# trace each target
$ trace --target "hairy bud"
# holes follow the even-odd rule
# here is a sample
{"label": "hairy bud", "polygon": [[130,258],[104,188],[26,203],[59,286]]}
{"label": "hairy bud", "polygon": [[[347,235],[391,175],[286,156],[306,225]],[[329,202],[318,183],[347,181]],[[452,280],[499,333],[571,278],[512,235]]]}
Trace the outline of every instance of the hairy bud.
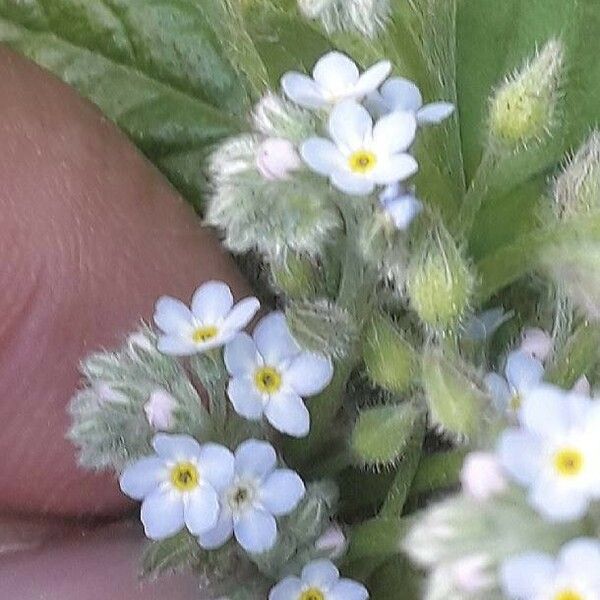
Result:
{"label": "hairy bud", "polygon": [[298,143],[314,135],[318,126],[314,113],[305,110],[269,91],[256,105],[252,114],[252,123],[257,130],[263,134],[270,137],[287,139],[294,143]]}

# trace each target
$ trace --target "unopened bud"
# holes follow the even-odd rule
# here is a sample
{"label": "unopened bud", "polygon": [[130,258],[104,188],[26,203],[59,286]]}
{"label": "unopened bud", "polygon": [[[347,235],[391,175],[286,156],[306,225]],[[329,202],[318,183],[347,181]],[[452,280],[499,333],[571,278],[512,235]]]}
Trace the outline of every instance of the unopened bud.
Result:
{"label": "unopened bud", "polygon": [[543,140],[555,126],[560,87],[563,73],[564,53],[562,42],[551,39],[543,48],[518,71],[511,75],[496,90],[490,101],[489,116],[489,123],[491,140],[499,145],[513,149],[526,145],[530,142]]}
{"label": "unopened bud", "polygon": [[315,269],[311,261],[307,257],[289,252],[288,252],[281,262],[275,263],[271,265],[272,282],[276,290],[280,291],[289,297],[294,299],[309,298],[314,295],[316,287],[316,276]]}
{"label": "unopened bud", "polygon": [[151,394],[144,406],[144,409],[149,425],[158,431],[169,431],[173,425],[173,412],[177,405],[175,398],[163,389],[156,389]]}
{"label": "unopened bud", "polygon": [[461,473],[461,481],[464,491],[471,497],[476,500],[485,501],[497,494],[502,492],[507,488],[508,484],[502,468],[496,456],[492,453],[480,452],[472,452],[466,458]]}
{"label": "unopened bud", "polygon": [[282,138],[268,138],[260,144],[257,150],[256,163],[258,170],[265,179],[270,180],[285,180],[290,177],[290,173],[300,168],[302,164],[294,146],[290,141]]}
{"label": "unopened bud", "polygon": [[270,137],[287,139],[294,143],[298,143],[315,134],[317,126],[314,115],[310,112],[305,110],[273,93],[268,93],[257,103],[252,114],[252,123],[257,130]]}

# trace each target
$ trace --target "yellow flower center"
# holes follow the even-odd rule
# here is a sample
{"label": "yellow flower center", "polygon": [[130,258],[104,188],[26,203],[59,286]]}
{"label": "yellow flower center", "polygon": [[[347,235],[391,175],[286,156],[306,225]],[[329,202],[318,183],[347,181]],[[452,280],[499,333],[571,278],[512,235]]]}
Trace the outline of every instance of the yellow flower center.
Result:
{"label": "yellow flower center", "polygon": [[583,596],[577,592],[569,589],[560,591],[560,592],[554,596],[554,600],[584,600]]}
{"label": "yellow flower center", "polygon": [[373,170],[377,163],[377,158],[375,154],[366,150],[360,150],[355,152],[349,157],[348,162],[350,170],[355,173],[365,174]]}
{"label": "yellow flower center", "polygon": [[175,488],[183,492],[195,489],[199,483],[199,473],[197,468],[193,463],[187,462],[181,462],[174,466],[171,471],[171,481]]}
{"label": "yellow flower center", "polygon": [[276,369],[266,366],[258,369],[255,373],[254,377],[256,386],[261,393],[269,394],[273,394],[279,391],[282,382],[280,373]]}
{"label": "yellow flower center", "polygon": [[579,450],[572,448],[564,448],[555,453],[554,458],[554,467],[559,474],[566,477],[577,476],[581,471],[584,464],[584,458],[582,454]]}
{"label": "yellow flower center", "polygon": [[325,600],[325,596],[320,590],[314,587],[311,587],[302,593],[299,600]]}
{"label": "yellow flower center", "polygon": [[519,410],[521,407],[522,401],[521,396],[517,393],[516,393],[512,395],[512,396],[509,403],[511,410],[515,412]]}
{"label": "yellow flower center", "polygon": [[214,338],[218,333],[218,329],[214,326],[210,325],[208,326],[201,326],[194,329],[192,333],[192,337],[194,342],[199,343],[205,342],[210,340]]}

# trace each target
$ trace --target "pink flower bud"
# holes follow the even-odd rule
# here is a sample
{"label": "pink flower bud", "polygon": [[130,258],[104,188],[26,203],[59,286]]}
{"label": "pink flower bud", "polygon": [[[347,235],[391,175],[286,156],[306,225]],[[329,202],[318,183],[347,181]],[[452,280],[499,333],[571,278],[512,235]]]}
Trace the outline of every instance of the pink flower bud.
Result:
{"label": "pink flower bud", "polygon": [[155,429],[161,431],[169,431],[173,425],[173,411],[177,404],[176,400],[169,393],[162,389],[157,389],[150,395],[149,399],[144,406],[144,410],[149,424]]}
{"label": "pink flower bud", "polygon": [[293,144],[288,140],[280,138],[267,138],[259,147],[257,152],[256,163],[258,169],[264,178],[271,180],[284,180],[288,178],[290,172],[298,169],[302,166],[300,159]]}
{"label": "pink flower bud", "polygon": [[484,501],[505,490],[507,486],[507,482],[503,473],[502,468],[495,455],[490,453],[480,452],[472,452],[466,457],[461,474],[461,480],[464,491],[473,498],[480,501]]}
{"label": "pink flower bud", "polygon": [[315,543],[315,549],[327,552],[330,559],[339,558],[345,551],[347,540],[342,530],[339,525],[333,523],[317,540]]}
{"label": "pink flower bud", "polygon": [[469,594],[477,593],[489,588],[493,585],[493,578],[486,570],[490,565],[490,560],[484,555],[472,555],[461,559],[455,562],[451,568],[452,577],[454,581],[454,585],[462,592]]}

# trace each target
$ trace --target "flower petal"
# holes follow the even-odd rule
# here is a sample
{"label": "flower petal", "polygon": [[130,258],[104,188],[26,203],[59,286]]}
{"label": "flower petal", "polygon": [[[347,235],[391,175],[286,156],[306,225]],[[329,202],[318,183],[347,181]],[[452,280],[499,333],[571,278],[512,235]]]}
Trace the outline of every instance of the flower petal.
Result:
{"label": "flower petal", "polygon": [[231,484],[234,476],[234,455],[229,449],[222,445],[213,443],[204,443],[201,448],[200,454],[198,458],[198,464],[201,478],[207,481],[216,491],[220,493]]}
{"label": "flower petal", "polygon": [[390,74],[392,67],[391,62],[386,60],[378,62],[366,70],[359,78],[354,90],[354,97],[361,99],[365,96],[375,91]]}
{"label": "flower petal", "polygon": [[246,327],[254,317],[260,308],[260,303],[258,299],[254,297],[249,297],[241,300],[234,306],[224,320],[221,326],[222,336],[230,336],[235,333]]}
{"label": "flower petal", "polygon": [[318,84],[311,78],[303,74],[295,72],[288,72],[282,77],[281,82],[282,88],[286,96],[295,103],[306,108],[313,109],[319,109],[325,107],[328,103],[324,96],[322,91]]}
{"label": "flower petal", "polygon": [[407,229],[415,218],[423,211],[423,204],[412,195],[406,195],[395,200],[389,201],[384,205],[384,209],[394,223],[396,228],[403,231]]}
{"label": "flower petal", "polygon": [[541,468],[542,450],[539,440],[535,437],[520,429],[514,428],[509,428],[501,436],[498,447],[498,456],[501,463],[504,468],[516,481],[524,485],[528,485],[534,481]]}
{"label": "flower petal", "polygon": [[420,125],[437,124],[451,116],[455,112],[455,107],[452,103],[444,102],[438,102],[434,103],[431,103],[424,106],[417,112],[417,120]]}
{"label": "flower petal", "polygon": [[592,538],[578,538],[566,544],[561,550],[559,555],[559,559],[561,566],[570,573],[583,579],[587,579],[594,578],[594,582],[596,586],[600,585],[600,540]]}
{"label": "flower petal", "polygon": [[153,437],[152,445],[159,456],[164,459],[176,461],[184,460],[188,460],[193,457],[197,457],[200,453],[201,446],[195,439],[188,435],[175,435],[160,433]]}
{"label": "flower petal", "polygon": [[373,117],[378,118],[383,115],[387,114],[389,112],[389,108],[385,101],[381,95],[377,90],[367,95],[363,102],[363,104],[367,109]]}
{"label": "flower petal", "polygon": [[373,192],[375,185],[371,179],[356,175],[344,170],[338,170],[332,174],[330,179],[333,186],[341,191],[350,195],[364,196]]}
{"label": "flower petal", "polygon": [[301,574],[302,582],[310,586],[314,586],[318,588],[330,589],[339,581],[339,572],[336,566],[331,561],[324,559],[312,561],[304,567]]}
{"label": "flower petal", "polygon": [[519,394],[525,394],[527,390],[539,384],[542,380],[544,373],[544,368],[541,362],[528,353],[521,351],[514,351],[509,353],[507,360],[505,371],[508,382],[516,389]]}
{"label": "flower petal", "polygon": [[409,154],[404,153],[400,154],[392,155],[389,159],[378,163],[372,173],[372,177],[375,182],[382,185],[389,184],[407,179],[413,175],[418,171],[418,162]]}
{"label": "flower petal", "polygon": [[552,579],[555,573],[555,561],[549,556],[542,553],[526,553],[509,558],[501,566],[500,573],[501,587],[509,598],[536,598],[540,592]]}
{"label": "flower petal", "polygon": [[545,437],[552,436],[566,432],[572,426],[572,421],[567,400],[567,393],[559,388],[549,385],[541,385],[527,391],[523,401],[519,416],[522,423],[526,428],[537,434]]}
{"label": "flower petal", "polygon": [[357,66],[352,59],[340,52],[333,51],[326,54],[317,61],[313,70],[313,77],[315,81],[326,93],[339,99],[344,97],[347,92],[354,89],[359,79],[359,71]]}
{"label": "flower petal", "polygon": [[422,107],[423,101],[421,93],[417,85],[412,81],[399,77],[393,78],[382,85],[381,94],[389,110],[398,110],[415,112]]}
{"label": "flower petal", "polygon": [[530,504],[546,518],[551,521],[559,522],[576,520],[585,516],[589,505],[589,498],[585,493],[568,485],[561,485],[561,483],[548,477],[544,477],[535,483],[530,492],[529,498]]}
{"label": "flower petal", "polygon": [[157,344],[157,348],[161,353],[172,356],[187,356],[195,354],[199,352],[198,345],[193,342],[190,338],[183,337],[179,335],[164,335],[158,337]]}
{"label": "flower petal", "polygon": [[176,334],[189,329],[192,321],[192,314],[190,310],[184,303],[177,299],[167,296],[163,296],[157,300],[155,305],[154,322],[164,333],[172,333]]}
{"label": "flower petal", "polygon": [[222,509],[219,518],[215,527],[203,533],[198,536],[198,542],[201,547],[210,550],[218,548],[224,545],[231,537],[233,533],[233,519],[230,512]]}
{"label": "flower petal", "polygon": [[290,333],[284,314],[279,311],[275,311],[264,317],[257,325],[253,333],[253,337],[257,347],[266,364],[274,366],[285,360],[292,358],[300,352],[300,348]]}
{"label": "flower petal", "polygon": [[168,490],[163,490],[158,488],[152,493],[146,497],[142,504],[141,511],[141,520],[144,526],[145,532],[147,537],[154,540],[161,540],[172,536],[179,532],[184,526],[184,509],[182,499],[180,495],[173,494]]}
{"label": "flower petal", "polygon": [[121,490],[128,496],[136,500],[141,500],[152,492],[156,488],[163,477],[165,466],[164,461],[157,457],[146,457],[138,460],[126,468],[121,475],[119,481]]}
{"label": "flower petal", "polygon": [[286,386],[290,386],[299,396],[304,397],[315,395],[325,389],[329,384],[333,376],[333,364],[330,358],[315,353],[303,352],[294,358],[288,368],[286,369],[284,379]]}
{"label": "flower petal", "polygon": [[411,146],[415,139],[417,127],[417,121],[412,113],[403,111],[397,111],[385,116],[378,120],[373,129],[373,143],[377,153],[387,155],[403,152]]}
{"label": "flower petal", "polygon": [[194,491],[189,493],[184,496],[184,520],[187,528],[192,534],[197,535],[210,530],[216,526],[218,520],[220,509],[219,498],[212,486],[204,484],[197,487]]}
{"label": "flower petal", "polygon": [[331,137],[343,154],[348,154],[354,150],[362,148],[366,142],[369,142],[372,134],[373,122],[371,116],[364,107],[353,100],[346,100],[335,106],[331,113],[329,121],[329,130]]}
{"label": "flower petal", "polygon": [[288,469],[277,469],[268,476],[261,488],[261,499],[266,509],[272,514],[276,516],[282,516],[291,513],[297,506],[305,493],[305,486],[302,480],[296,472]]}
{"label": "flower petal", "polygon": [[218,322],[227,315],[233,305],[233,296],[229,287],[226,283],[219,281],[208,281],[200,286],[194,293],[192,298],[191,309],[194,317],[203,323],[213,324]]}
{"label": "flower petal", "polygon": [[301,597],[302,591],[302,583],[300,579],[296,577],[287,577],[274,586],[269,593],[268,600],[297,600]]}
{"label": "flower petal", "polygon": [[509,408],[510,402],[512,395],[510,389],[506,380],[498,374],[494,372],[490,372],[485,375],[484,382],[493,400],[494,405],[499,411],[504,412]]}
{"label": "flower petal", "polygon": [[249,509],[243,513],[241,517],[234,523],[234,533],[237,540],[244,549],[250,553],[262,553],[272,548],[275,543],[277,535],[277,525],[274,517],[266,512],[258,509]]}
{"label": "flower petal", "polygon": [[308,434],[310,427],[310,416],[308,411],[302,400],[296,393],[290,392],[282,392],[271,398],[265,409],[265,415],[273,427],[279,431],[295,437],[303,437]]}
{"label": "flower petal", "polygon": [[249,378],[235,377],[228,382],[227,393],[229,398],[237,414],[249,420],[260,420],[263,414],[264,408],[262,398]]}
{"label": "flower petal", "polygon": [[331,591],[328,595],[328,600],[366,600],[369,598],[369,594],[366,588],[361,584],[355,581],[348,579],[342,579],[337,583],[336,583]]}
{"label": "flower petal", "polygon": [[252,337],[246,333],[239,333],[226,346],[224,352],[224,362],[229,373],[234,376],[241,377],[253,373],[257,365],[262,363],[262,361]]}
{"label": "flower petal", "polygon": [[251,439],[249,439],[239,445],[235,452],[235,470],[237,475],[248,475],[262,480],[273,471],[277,463],[276,453],[272,445],[267,442]]}
{"label": "flower petal", "polygon": [[301,156],[310,169],[326,177],[343,166],[344,158],[334,143],[327,139],[323,138],[310,138],[303,143],[300,149]]}

